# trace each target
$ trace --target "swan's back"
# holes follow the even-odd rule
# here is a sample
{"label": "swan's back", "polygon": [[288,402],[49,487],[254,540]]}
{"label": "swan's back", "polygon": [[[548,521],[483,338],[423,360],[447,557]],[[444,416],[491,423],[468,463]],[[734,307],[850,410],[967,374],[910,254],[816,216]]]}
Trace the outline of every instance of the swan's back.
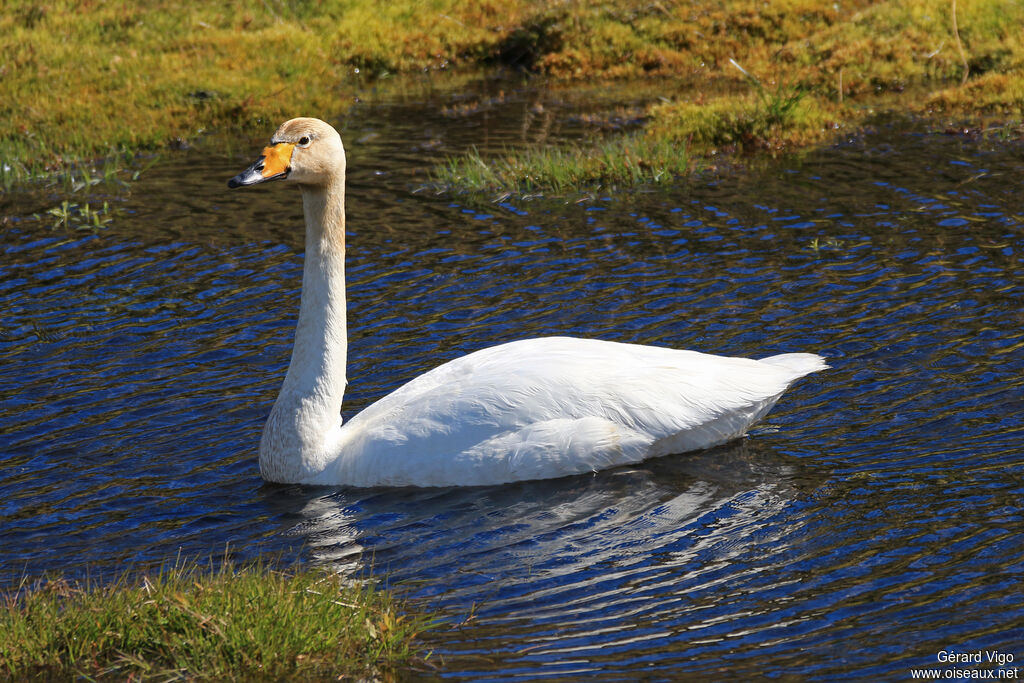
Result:
{"label": "swan's back", "polygon": [[563,476],[637,462],[649,457],[709,447],[741,435],[768,411],[793,380],[828,366],[814,354],[784,354],[759,361],[709,355],[691,351],[574,338],[554,337],[519,341],[478,351],[443,365],[415,379],[361,412],[341,428],[335,456],[319,477],[325,483],[344,481],[356,485],[474,485]]}

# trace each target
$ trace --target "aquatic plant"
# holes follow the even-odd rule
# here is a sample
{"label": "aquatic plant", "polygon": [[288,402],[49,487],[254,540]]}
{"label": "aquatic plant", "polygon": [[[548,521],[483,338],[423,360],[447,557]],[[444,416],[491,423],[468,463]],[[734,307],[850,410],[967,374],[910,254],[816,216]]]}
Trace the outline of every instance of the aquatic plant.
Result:
{"label": "aquatic plant", "polygon": [[0,679],[115,677],[120,680],[181,678],[211,680],[265,679],[279,680],[322,675],[368,677],[410,662],[414,656],[413,638],[428,625],[424,618],[402,614],[399,605],[388,595],[319,570],[299,569],[280,571],[263,564],[239,565],[229,560],[212,570],[179,561],[155,573],[136,577],[126,574],[109,584],[51,579],[32,586],[20,585],[0,598]]}
{"label": "aquatic plant", "polygon": [[131,183],[161,160],[161,154],[138,155],[124,150],[109,150],[107,154],[88,160],[81,160],[55,166],[35,160],[13,159],[0,163],[0,191],[11,192],[17,187],[43,189],[68,197],[102,190],[108,193],[127,193],[130,189]]}
{"label": "aquatic plant", "polygon": [[484,159],[475,148],[464,156],[449,158],[446,163],[435,168],[433,174],[435,181],[445,188],[478,192],[511,192],[522,195],[537,193],[563,194],[584,189],[607,188],[612,186],[668,183],[694,169],[685,144],[677,141],[638,134],[625,134],[600,139],[589,145],[578,144],[510,149],[498,158]]}
{"label": "aquatic plant", "polygon": [[56,228],[87,229],[95,230],[103,227],[112,221],[111,208],[106,200],[101,206],[94,207],[87,202],[81,204],[73,203],[66,200],[59,205],[48,210],[47,214],[54,219],[52,226]]}

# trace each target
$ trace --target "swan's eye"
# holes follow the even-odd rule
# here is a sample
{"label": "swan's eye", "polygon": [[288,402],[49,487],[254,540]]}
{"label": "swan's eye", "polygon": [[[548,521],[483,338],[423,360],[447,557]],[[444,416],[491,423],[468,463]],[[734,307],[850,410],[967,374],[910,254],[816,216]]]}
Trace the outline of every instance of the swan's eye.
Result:
{"label": "swan's eye", "polygon": [[306,136],[302,136],[304,137],[301,137],[298,143],[300,147],[307,147],[310,143],[310,137]]}

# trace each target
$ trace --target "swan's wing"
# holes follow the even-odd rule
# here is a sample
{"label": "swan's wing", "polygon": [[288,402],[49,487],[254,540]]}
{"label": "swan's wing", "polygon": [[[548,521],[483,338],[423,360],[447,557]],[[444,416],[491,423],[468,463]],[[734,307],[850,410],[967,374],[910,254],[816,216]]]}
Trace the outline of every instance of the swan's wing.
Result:
{"label": "swan's wing", "polygon": [[561,476],[639,461],[650,456],[707,447],[738,436],[765,413],[785,389],[811,363],[764,362],[655,347],[559,337],[526,340],[485,349],[451,361],[415,379],[364,410],[345,426],[339,466],[348,468],[349,482],[385,475],[386,483],[472,484]]}

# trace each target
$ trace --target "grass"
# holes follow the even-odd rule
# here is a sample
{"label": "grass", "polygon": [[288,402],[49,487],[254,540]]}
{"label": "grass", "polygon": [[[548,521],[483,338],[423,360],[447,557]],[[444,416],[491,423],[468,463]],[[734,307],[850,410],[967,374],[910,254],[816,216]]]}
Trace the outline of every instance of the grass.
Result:
{"label": "grass", "polygon": [[[593,83],[600,79],[659,78],[664,82],[662,100],[650,107],[648,135],[687,142],[691,157],[716,147],[774,150],[819,142],[835,127],[856,128],[876,105],[928,116],[1021,118],[1024,111],[1024,4],[1014,0],[867,0],[827,3],[810,0],[666,0],[480,0],[399,0],[388,4],[363,0],[267,0],[261,3],[131,2],[124,0],[43,3],[36,0],[9,0],[0,14],[0,159],[5,188],[42,170],[63,169],[80,160],[158,149],[209,131],[265,130],[298,113],[341,114],[366,79],[459,66],[477,68],[505,64],[559,80]],[[556,148],[551,154],[562,158],[574,152]],[[756,76],[757,87],[733,63]],[[601,142],[595,148],[634,144]]]}
{"label": "grass", "polygon": [[192,138],[209,129],[230,130],[269,126],[298,113],[339,113],[351,99],[355,77],[442,67],[452,61],[484,59],[505,33],[493,25],[516,20],[516,3],[446,1],[379,3],[362,0],[268,0],[262,3],[132,2],[125,0],[44,3],[31,0],[10,0],[0,18],[0,161],[56,168],[81,158],[159,148],[171,141]]}
{"label": "grass", "polygon": [[761,150],[782,150],[818,141],[835,125],[830,119],[834,109],[807,95],[807,91],[799,87],[780,85],[771,90],[758,83],[753,92],[733,95],[723,95],[707,101],[685,101],[654,105],[649,112],[651,119],[647,133],[653,137],[676,140],[684,140],[703,152],[725,148],[736,148],[749,152]]}
{"label": "grass", "polygon": [[428,625],[424,618],[400,614],[400,606],[387,594],[351,584],[324,571],[300,569],[282,572],[259,564],[243,566],[227,561],[215,570],[180,563],[135,580],[126,575],[108,585],[51,580],[7,594],[0,603],[0,678],[19,680],[65,678],[133,680],[164,680],[181,677],[202,680],[271,680],[369,678],[394,672],[414,661],[413,639]]}
{"label": "grass", "polygon": [[61,204],[48,210],[46,214],[50,217],[52,228],[59,228],[96,231],[104,227],[113,220],[111,215],[112,210],[108,202],[104,201],[101,205],[94,205],[88,202],[74,203],[64,200]]}
{"label": "grass", "polygon": [[[723,153],[781,153],[821,143],[844,131],[856,131],[880,111],[895,111],[922,117],[969,119],[1002,117],[1006,130],[1017,131],[1024,112],[1024,41],[1020,41],[1019,26],[1024,25],[1024,4],[1008,0],[896,0],[834,4],[795,0],[761,3],[736,0],[723,3],[571,3],[559,6],[562,18],[549,30],[558,33],[557,48],[534,60],[541,72],[561,78],[664,76],[665,92],[645,113],[648,148],[686,147],[692,168],[700,167],[700,159]],[[474,192],[493,192],[498,183],[514,191],[563,192],[567,179],[578,178],[587,184],[610,179],[620,183],[670,177],[683,169],[654,165],[644,174],[606,172],[577,148],[510,153],[489,161],[472,154],[436,169],[434,174],[446,184]],[[586,149],[597,150],[635,143],[608,137]],[[493,165],[490,173],[474,168]]]}
{"label": "grass", "polygon": [[508,150],[501,158],[485,161],[475,150],[462,157],[451,158],[434,172],[435,181],[450,189],[469,188],[479,191],[526,195],[535,192],[554,192],[560,194],[582,189],[668,183],[692,170],[685,145],[642,135],[625,135],[599,141],[592,145],[572,145]]}

